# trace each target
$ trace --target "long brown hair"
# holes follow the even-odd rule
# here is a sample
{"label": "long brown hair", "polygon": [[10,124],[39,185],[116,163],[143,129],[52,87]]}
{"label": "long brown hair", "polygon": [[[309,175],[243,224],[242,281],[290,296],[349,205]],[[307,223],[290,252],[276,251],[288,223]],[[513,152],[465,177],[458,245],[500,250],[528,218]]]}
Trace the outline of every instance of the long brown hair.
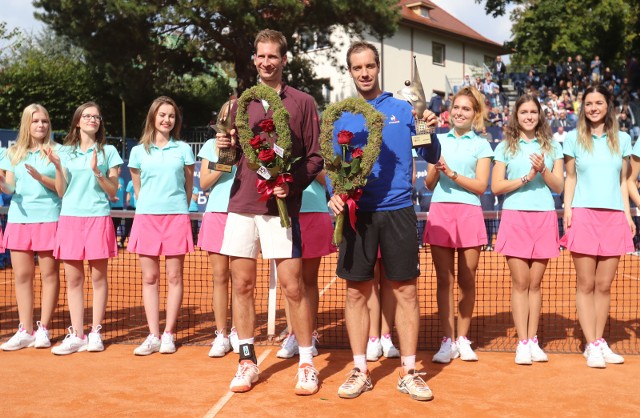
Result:
{"label": "long brown hair", "polygon": [[507,146],[507,150],[513,157],[519,150],[519,142],[521,130],[517,117],[517,112],[522,105],[529,102],[535,103],[538,113],[538,121],[535,128],[535,137],[541,145],[541,149],[546,153],[551,150],[552,131],[542,110],[539,100],[533,95],[528,93],[520,96],[516,102],[510,118],[507,123],[505,130],[505,139]]}
{"label": "long brown hair", "polygon": [[139,143],[143,145],[146,151],[149,152],[150,146],[154,142],[156,130],[155,129],[155,118],[160,107],[165,104],[169,104],[174,108],[175,114],[175,121],[174,126],[170,133],[170,136],[175,139],[180,139],[180,135],[182,120],[181,112],[174,100],[166,96],[160,96],[153,101],[149,109],[141,137]]}
{"label": "long brown hair", "polygon": [[[64,144],[75,148],[79,146],[81,138],[80,135],[80,129],[78,125],[85,110],[93,107],[97,109],[100,117],[102,113],[99,105],[94,102],[90,101],[79,106],[76,110],[72,118],[68,133],[64,140]],[[99,152],[104,152],[103,148],[106,143],[106,135],[103,121],[99,120],[99,128],[95,136],[96,147]]]}
{"label": "long brown hair", "polygon": [[450,115],[449,120],[451,126],[454,126],[452,110],[456,100],[462,96],[466,97],[471,101],[473,109],[475,113],[472,123],[472,129],[480,131],[484,125],[484,117],[486,110],[482,94],[474,86],[465,86],[455,94],[451,101],[451,108],[449,112]]}
{"label": "long brown hair", "polygon": [[[55,146],[55,142],[51,138],[52,129],[48,111],[41,104],[29,104],[23,111],[18,136],[14,145],[10,147],[6,155],[14,166],[24,160],[31,145],[31,137],[30,128],[33,120],[33,116],[36,112],[40,112],[44,114],[49,122],[49,127],[42,144],[44,149]],[[46,158],[45,154],[41,152],[41,158]]]}
{"label": "long brown hair", "polygon": [[619,126],[616,116],[613,101],[613,96],[606,87],[600,84],[588,86],[582,96],[582,101],[578,118],[577,129],[577,143],[581,145],[584,149],[591,153],[593,149],[593,141],[591,129],[591,121],[587,120],[585,109],[585,101],[588,94],[593,93],[598,93],[604,96],[607,103],[607,111],[604,120],[604,131],[607,136],[607,141],[611,154],[618,154],[620,150],[618,134]]}

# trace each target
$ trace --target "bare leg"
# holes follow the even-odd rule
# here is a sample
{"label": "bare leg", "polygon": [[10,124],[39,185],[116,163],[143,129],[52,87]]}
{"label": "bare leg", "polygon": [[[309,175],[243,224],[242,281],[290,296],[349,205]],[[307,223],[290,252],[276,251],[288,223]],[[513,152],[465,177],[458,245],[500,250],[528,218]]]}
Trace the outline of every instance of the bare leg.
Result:
{"label": "bare leg", "polygon": [[404,356],[412,356],[416,354],[419,328],[419,306],[416,288],[416,279],[404,281],[392,281],[382,277],[383,289],[383,295],[385,291],[394,294],[397,301],[397,316],[402,319],[397,322],[401,355]]}
{"label": "bare leg", "polygon": [[595,302],[594,292],[595,290],[595,277],[597,264],[596,257],[577,253],[572,253],[574,263],[577,277],[576,304],[579,322],[588,344],[597,339],[596,323]]}
{"label": "bare leg", "polygon": [[[40,273],[42,284],[42,291],[41,322],[45,327],[49,326],[58,302],[60,286],[59,275],[59,261],[53,257],[53,251],[44,251],[39,253],[39,259]],[[31,258],[31,264],[33,264],[33,258]]]}
{"label": "bare leg", "polygon": [[318,273],[322,257],[307,259],[302,259],[302,276],[306,293],[309,303],[312,321],[312,330],[315,330],[317,326],[316,322],[318,311],[319,300],[318,281]]}
{"label": "bare leg", "polygon": [[436,272],[437,280],[437,296],[438,314],[444,337],[445,336],[455,340],[454,329],[454,310],[453,287],[455,277],[454,274],[454,249],[432,245],[431,248],[433,261]]}
{"label": "bare leg", "polygon": [[370,297],[372,290],[372,281],[355,281],[347,280],[347,290],[345,312],[345,316],[349,340],[353,356],[366,354],[366,348],[368,336],[367,334],[370,328],[370,319],[367,303]]}
{"label": "bare leg", "polygon": [[[397,300],[396,297],[392,291],[383,291],[380,296],[381,300],[381,308],[380,331],[381,335],[391,334],[395,321]],[[380,264],[380,276],[381,280],[386,280],[384,267]]]}
{"label": "bare leg", "polygon": [[140,263],[142,272],[143,290],[143,299],[145,311],[150,333],[160,337],[159,318],[159,279],[160,275],[159,266],[159,257],[139,255]]}
{"label": "bare leg", "polygon": [[548,263],[548,259],[540,259],[538,260],[532,260],[530,266],[529,305],[529,311],[527,337],[531,340],[536,336],[541,312],[542,299],[540,286]]}
{"label": "bare leg", "polygon": [[594,306],[596,319],[595,334],[596,339],[602,338],[609,315],[611,295],[610,294],[611,285],[614,280],[619,261],[619,257],[599,257],[597,263],[595,278]]}
{"label": "bare leg", "polygon": [[215,253],[209,253],[210,262],[212,269],[214,285],[213,292],[213,307],[216,323],[216,327],[219,332],[224,334],[227,325],[228,315],[228,306],[229,302],[228,293],[229,271],[229,257],[227,256]]}
{"label": "bare leg", "polygon": [[180,255],[176,256],[166,256],[166,272],[168,288],[165,332],[171,333],[175,332],[178,317],[183,297],[183,277],[184,255]]}
{"label": "bare leg", "polygon": [[458,250],[459,261],[458,264],[458,282],[460,293],[458,304],[459,313],[458,317],[457,330],[458,336],[468,336],[472,316],[475,304],[475,282],[476,272],[478,265],[480,253],[480,247],[467,248]]}
{"label": "bare leg", "polygon": [[300,347],[312,347],[312,317],[308,298],[302,277],[302,260],[298,258],[292,258],[290,259],[277,259],[276,263],[278,275],[284,295],[287,299],[287,303],[289,304],[292,327],[295,332]]}
{"label": "bare leg", "polygon": [[368,337],[380,337],[380,330],[381,313],[380,298],[381,275],[382,266],[379,258],[375,263],[374,272],[374,276],[371,282],[372,288],[367,301],[367,305],[369,318],[369,324]]}
{"label": "bare leg", "polygon": [[89,263],[91,269],[93,293],[92,324],[93,327],[101,325],[104,320],[108,297],[108,259],[99,259],[97,260],[91,260]]}
{"label": "bare leg", "polygon": [[35,273],[34,254],[32,251],[25,251],[11,250],[11,259],[13,267],[15,279],[17,305],[18,307],[19,320],[28,333],[33,333],[34,282]]}
{"label": "bare leg", "polygon": [[81,260],[68,260],[64,262],[65,274],[65,279],[67,283],[67,293],[69,310],[71,318],[71,324],[79,338],[83,338],[84,332],[84,284],[85,278],[84,273],[84,262]]}
{"label": "bare leg", "polygon": [[248,258],[231,257],[230,266],[233,279],[232,281],[233,291],[232,295],[233,305],[233,321],[236,327],[239,340],[254,338],[255,315],[254,294],[256,275],[256,260]]}
{"label": "bare leg", "polygon": [[530,276],[528,260],[515,257],[507,257],[507,261],[512,277],[512,311],[514,322],[519,340],[524,340],[528,338],[527,334],[529,311],[529,296]]}

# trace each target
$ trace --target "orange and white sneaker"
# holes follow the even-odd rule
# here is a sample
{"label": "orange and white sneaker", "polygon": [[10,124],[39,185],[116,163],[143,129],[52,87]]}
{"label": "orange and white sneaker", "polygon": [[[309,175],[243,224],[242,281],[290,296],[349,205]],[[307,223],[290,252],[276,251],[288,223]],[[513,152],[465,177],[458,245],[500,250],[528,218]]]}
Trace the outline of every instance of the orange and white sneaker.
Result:
{"label": "orange and white sneaker", "polygon": [[342,398],[350,399],[358,397],[360,394],[373,388],[369,372],[361,372],[360,369],[356,367],[349,372],[347,380],[339,387],[338,396]]}
{"label": "orange and white sneaker", "polygon": [[295,389],[296,395],[306,396],[315,394],[318,390],[319,386],[318,377],[318,371],[311,365],[306,363],[299,366],[297,374],[297,383]]}
{"label": "orange and white sneaker", "polygon": [[401,392],[409,395],[412,399],[420,401],[428,401],[433,399],[433,393],[421,376],[425,376],[426,372],[417,372],[416,370],[412,370],[405,374],[401,372],[397,383],[397,390]]}
{"label": "orange and white sneaker", "polygon": [[237,372],[230,385],[230,391],[237,393],[242,393],[251,390],[253,384],[259,380],[259,370],[257,365],[251,361],[247,360],[243,360],[238,366]]}

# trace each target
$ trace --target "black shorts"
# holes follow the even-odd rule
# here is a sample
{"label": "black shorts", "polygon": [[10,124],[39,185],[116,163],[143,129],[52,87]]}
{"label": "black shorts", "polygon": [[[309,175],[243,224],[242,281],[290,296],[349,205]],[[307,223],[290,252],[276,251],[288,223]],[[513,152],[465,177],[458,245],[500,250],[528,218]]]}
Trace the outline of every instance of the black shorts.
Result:
{"label": "black shorts", "polygon": [[343,241],[339,249],[339,255],[336,273],[339,278],[355,281],[366,281],[372,279],[379,248],[386,276],[389,280],[402,281],[416,279],[420,273],[419,267],[418,244],[416,229],[416,216],[413,206],[398,210],[377,212],[358,212],[356,223],[357,235],[351,227],[346,211],[343,233]]}

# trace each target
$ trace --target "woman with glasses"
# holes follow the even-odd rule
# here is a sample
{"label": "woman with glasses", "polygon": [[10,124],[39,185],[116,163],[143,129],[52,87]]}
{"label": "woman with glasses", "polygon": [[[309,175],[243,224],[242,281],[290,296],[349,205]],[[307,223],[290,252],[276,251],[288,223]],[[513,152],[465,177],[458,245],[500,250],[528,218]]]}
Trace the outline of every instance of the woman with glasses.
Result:
{"label": "woman with glasses", "polygon": [[[118,168],[123,162],[115,147],[106,143],[106,136],[99,106],[93,102],[87,102],[78,107],[74,114],[62,149],[57,154],[53,151],[48,153],[49,159],[56,168],[56,189],[62,200],[62,205],[54,255],[64,263],[68,302],[71,321],[68,334],[60,345],[52,348],[52,354],[66,355],[79,351],[99,352],[105,350],[100,333],[105,313],[108,295],[108,260],[118,255],[115,233],[110,213],[110,202],[118,190]],[[92,281],[93,305],[92,327],[87,339],[84,333],[84,287],[85,277],[84,260],[88,261]]]}
{"label": "woman with glasses", "polygon": [[[10,249],[15,281],[16,298],[20,323],[17,333],[0,346],[3,351],[13,351],[28,347],[43,348],[50,347],[48,327],[58,301],[59,285],[59,266],[53,255],[57,225],[60,211],[60,200],[55,190],[55,168],[46,157],[47,151],[59,147],[51,138],[51,128],[49,114],[43,106],[36,104],[31,104],[24,109],[16,143],[8,149],[5,157],[0,163],[0,168],[6,172],[6,177],[0,175],[0,185],[2,192],[13,195],[8,214],[8,221],[3,239],[4,248]],[[37,323],[38,328],[34,333],[33,324],[35,262],[34,256],[37,252],[39,259],[39,267],[42,289],[40,319]]]}

